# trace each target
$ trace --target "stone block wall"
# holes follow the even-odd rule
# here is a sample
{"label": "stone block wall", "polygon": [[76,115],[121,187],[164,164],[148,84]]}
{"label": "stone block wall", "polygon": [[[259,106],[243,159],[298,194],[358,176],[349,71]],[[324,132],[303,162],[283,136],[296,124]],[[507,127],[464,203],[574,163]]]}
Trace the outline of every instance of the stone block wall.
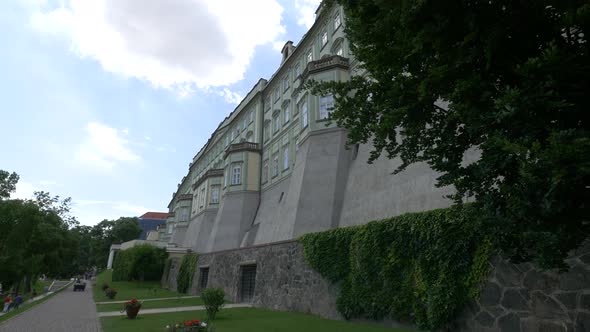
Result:
{"label": "stone block wall", "polygon": [[[498,257],[490,262],[491,273],[487,281],[482,285],[480,298],[467,305],[454,323],[451,331],[512,332],[540,331],[545,332],[590,332],[590,240],[571,255],[567,261],[571,268],[568,272],[542,271],[530,263],[513,264]],[[332,319],[343,319],[336,309],[336,299],[339,291],[337,286],[324,279],[304,261],[301,244],[294,240],[243,248],[200,254],[190,293],[199,294],[200,267],[209,267],[207,287],[220,287],[225,290],[227,301],[240,302],[240,266],[255,264],[257,268],[254,295],[252,302],[254,306],[279,310],[309,313]],[[172,289],[176,289],[176,281],[181,259],[174,256],[167,279],[162,281]],[[384,322],[388,326],[397,326],[396,322]]]}
{"label": "stone block wall", "polygon": [[233,302],[239,302],[241,264],[256,264],[256,278],[254,296],[252,303],[255,306],[279,310],[312,313],[327,318],[342,319],[336,308],[336,298],[339,290],[328,281],[324,279],[304,261],[301,245],[295,241],[288,241],[267,245],[262,245],[239,249],[222,251],[199,255],[197,266],[193,279],[192,294],[199,294],[200,267],[209,266],[208,279],[208,287],[222,287],[226,293],[226,299]]}
{"label": "stone block wall", "polygon": [[492,268],[489,279],[482,287],[479,300],[469,304],[457,322],[461,331],[478,331],[525,332],[534,331],[557,332],[590,332],[590,240],[584,246],[572,253],[567,262],[570,266],[569,272],[560,273],[553,271],[542,271],[530,263],[514,264],[498,258],[491,262]]}

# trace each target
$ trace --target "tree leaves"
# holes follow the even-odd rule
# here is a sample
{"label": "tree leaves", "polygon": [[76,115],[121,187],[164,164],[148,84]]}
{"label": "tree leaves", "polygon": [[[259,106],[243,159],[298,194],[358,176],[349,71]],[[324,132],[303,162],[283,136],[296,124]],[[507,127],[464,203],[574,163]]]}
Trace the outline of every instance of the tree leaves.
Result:
{"label": "tree leaves", "polygon": [[346,18],[345,30],[355,56],[364,72],[346,82],[307,82],[304,86],[317,95],[332,93],[335,97],[335,109],[330,119],[349,131],[348,144],[372,143],[369,163],[383,155],[389,158],[399,157],[402,162],[396,173],[414,163],[424,161],[440,175],[437,186],[453,185],[457,192],[452,197],[458,205],[470,196],[475,199],[505,253],[515,260],[535,260],[544,267],[564,267],[563,258],[589,236],[590,168],[589,123],[587,113],[590,106],[590,44],[587,40],[590,30],[590,5],[585,0],[561,1],[447,1],[425,0],[393,1],[371,0],[364,1],[334,0],[345,8]]}

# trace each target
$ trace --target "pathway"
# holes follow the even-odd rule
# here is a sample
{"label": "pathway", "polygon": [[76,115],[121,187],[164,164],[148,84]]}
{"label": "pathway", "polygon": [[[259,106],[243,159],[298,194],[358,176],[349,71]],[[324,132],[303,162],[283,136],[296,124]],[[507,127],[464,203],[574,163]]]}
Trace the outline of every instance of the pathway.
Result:
{"label": "pathway", "polygon": [[[166,313],[188,311],[205,310],[205,306],[187,306],[185,307],[158,308],[150,309],[141,309],[139,313],[142,314],[147,314]],[[98,313],[99,317],[103,317],[122,316],[126,315],[126,312],[114,311],[112,312],[102,312]],[[252,305],[243,303],[241,304],[227,304],[223,306],[224,309],[237,308],[252,307]]]}
{"label": "pathway", "polygon": [[100,326],[92,296],[91,282],[87,280],[85,292],[73,292],[73,286],[70,286],[46,301],[0,324],[0,332],[26,332],[30,331],[59,332],[65,331],[100,332]]}
{"label": "pathway", "polygon": [[[158,298],[144,299],[140,299],[142,302],[151,301],[172,300],[181,299],[193,298],[197,298],[200,296],[180,296],[176,297],[168,297]],[[97,305],[103,304],[124,303],[128,302],[127,300],[124,300],[120,301],[112,301],[96,302]]]}

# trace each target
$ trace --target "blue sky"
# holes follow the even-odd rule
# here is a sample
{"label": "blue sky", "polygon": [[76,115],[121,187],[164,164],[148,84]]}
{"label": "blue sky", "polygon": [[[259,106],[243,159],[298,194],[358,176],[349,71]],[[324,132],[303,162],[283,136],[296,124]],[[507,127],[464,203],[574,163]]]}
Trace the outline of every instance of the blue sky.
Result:
{"label": "blue sky", "polygon": [[82,224],[91,225],[106,219],[139,215],[148,211],[164,211],[178,182],[187,172],[188,164],[220,122],[260,78],[269,78],[281,62],[280,49],[287,39],[297,43],[313,22],[313,13],[320,0],[259,0],[247,1],[225,0],[10,0],[0,5],[0,38],[5,42],[0,56],[0,136],[1,142],[0,169],[18,172],[21,178],[14,197],[30,198],[34,190],[42,190],[74,200],[74,213]]}

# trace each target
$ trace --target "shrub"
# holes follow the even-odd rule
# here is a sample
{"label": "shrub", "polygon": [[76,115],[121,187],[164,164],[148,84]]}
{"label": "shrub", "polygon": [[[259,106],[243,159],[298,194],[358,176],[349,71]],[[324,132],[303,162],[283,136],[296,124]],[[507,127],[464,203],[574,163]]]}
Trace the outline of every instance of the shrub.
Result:
{"label": "shrub", "polygon": [[162,275],[163,269],[168,255],[165,248],[160,248],[146,244],[137,246],[117,253],[113,266],[112,281],[149,280],[160,280]]}
{"label": "shrub", "polygon": [[109,285],[105,283],[101,286],[101,289],[104,291],[109,288]]}
{"label": "shrub", "polygon": [[488,272],[488,263],[493,247],[482,228],[474,210],[471,206],[466,206],[404,215],[385,220],[371,222],[365,225],[304,235],[300,240],[306,261],[324,277],[341,285],[337,303],[338,310],[345,318],[364,318],[378,320],[388,318],[413,322],[423,329],[432,330],[444,329],[470,298],[478,296],[477,287]]}
{"label": "shrub", "polygon": [[192,281],[198,259],[198,255],[195,253],[189,253],[184,256],[182,262],[180,266],[179,271],[177,278],[177,291],[181,293],[186,293],[192,285]]}
{"label": "shrub", "polygon": [[117,291],[115,289],[111,288],[107,288],[105,291],[105,295],[109,298],[113,300],[117,293]]}
{"label": "shrub", "polygon": [[216,315],[224,304],[224,298],[225,294],[223,288],[206,288],[201,294],[201,298],[204,302],[207,313],[208,321],[214,320]]}

